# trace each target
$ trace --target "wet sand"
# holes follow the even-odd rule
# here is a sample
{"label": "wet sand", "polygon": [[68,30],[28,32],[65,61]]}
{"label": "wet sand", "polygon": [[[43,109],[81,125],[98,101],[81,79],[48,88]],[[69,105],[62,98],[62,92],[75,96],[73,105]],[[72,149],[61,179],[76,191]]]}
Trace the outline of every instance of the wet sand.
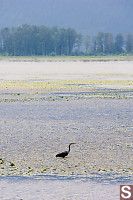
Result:
{"label": "wet sand", "polygon": [[[60,191],[65,196],[61,199],[81,199],[83,193],[80,191],[74,196],[74,188],[79,188],[76,181],[80,179],[80,184],[81,188],[85,187],[85,191],[89,187],[93,194],[89,198],[94,200],[96,189],[92,188],[95,180],[100,194],[100,185],[98,181],[103,184],[107,184],[112,190],[118,188],[118,184],[124,182],[131,183],[133,179],[133,166],[132,168],[133,158],[132,151],[133,145],[132,141],[133,129],[133,120],[132,81],[132,77],[129,73],[121,75],[120,71],[114,74],[98,75],[91,73],[89,81],[106,80],[103,84],[92,82],[84,82],[83,74],[78,83],[76,80],[70,83],[76,76],[70,76],[70,80],[59,82],[54,81],[52,85],[48,84],[44,86],[47,81],[41,71],[41,82],[38,83],[33,74],[23,82],[16,79],[17,76],[10,76],[12,72],[0,74],[4,77],[1,81],[0,110],[1,119],[0,122],[0,139],[1,143],[0,168],[1,182],[6,192],[8,187],[12,187],[19,184],[15,178],[9,179],[5,177],[33,177],[28,187],[29,181],[20,181],[22,184],[18,191],[27,188],[28,200],[32,194],[30,187],[37,183],[39,188],[41,184],[45,187],[48,182],[48,194],[50,194],[50,187],[53,183],[52,176],[56,176],[56,185],[55,190]],[[76,145],[72,145],[70,154],[64,159],[55,157],[56,154],[68,149],[68,144],[75,141]],[[69,194],[61,189],[63,183],[67,189],[69,184],[73,189],[69,188]],[[60,76],[50,74],[51,78],[49,81],[53,81],[53,76],[60,81]],[[19,72],[22,79],[30,76]],[[111,85],[109,81],[115,78],[116,83]],[[84,191],[84,199],[87,199],[88,193]],[[36,182],[35,176],[39,176],[40,182]],[[116,191],[113,198],[107,198],[111,200],[119,194]],[[1,198],[6,199],[6,195],[2,193]],[[47,181],[47,176],[51,177],[51,182]],[[86,183],[83,182],[82,178],[86,178]],[[109,197],[105,191],[104,197]],[[71,185],[69,178],[73,178]],[[9,184],[11,179],[14,184]],[[40,191],[40,200],[42,190],[37,189]],[[123,82],[117,82],[120,78]],[[17,195],[17,188],[14,194]],[[43,195],[47,190],[43,190]],[[10,199],[8,192],[7,197]],[[25,88],[24,82],[27,84]],[[61,176],[63,180],[59,180]],[[67,179],[66,182],[61,181]],[[47,195],[45,199],[49,199]]]}
{"label": "wet sand", "polygon": [[[1,175],[13,175],[56,174],[63,175],[90,176],[104,177],[104,174],[108,174],[110,178],[115,179],[115,177],[123,176],[126,178],[130,178],[133,172],[132,165],[132,134],[133,128],[132,123],[133,103],[132,99],[85,99],[83,100],[57,100],[53,101],[31,102],[22,103],[16,102],[8,103],[1,103],[0,106],[2,118],[1,122],[1,155],[3,162],[1,165]],[[70,155],[64,159],[57,158],[55,157],[56,153],[67,150],[70,142],[75,142],[76,144],[71,147]],[[14,162],[14,166],[10,165]]]}

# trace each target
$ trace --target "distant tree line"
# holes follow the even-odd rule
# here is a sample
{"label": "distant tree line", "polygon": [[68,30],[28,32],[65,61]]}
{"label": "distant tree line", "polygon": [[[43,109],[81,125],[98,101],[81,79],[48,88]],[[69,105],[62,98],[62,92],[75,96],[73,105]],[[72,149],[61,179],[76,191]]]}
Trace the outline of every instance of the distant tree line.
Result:
{"label": "distant tree line", "polygon": [[90,39],[89,41],[89,36],[86,36],[85,41],[86,51],[88,51],[93,55],[100,55],[119,54],[132,54],[133,52],[133,34],[128,34],[125,39],[121,33],[117,34],[115,38],[112,37],[114,36],[110,33],[106,32],[107,33],[101,32],[99,32],[96,36],[92,38],[92,42]]}
{"label": "distant tree line", "polygon": [[66,28],[68,29],[62,28],[58,29],[57,27],[50,28],[45,26],[41,26],[29,25],[25,24],[16,28],[5,28],[0,31],[0,55],[22,56],[41,55],[47,56],[45,55],[53,55],[51,56],[60,55],[98,55],[121,54],[133,54],[133,34],[128,34],[125,39],[121,33],[116,35],[114,39],[111,33],[100,32],[94,37],[86,36],[84,37],[72,28]]}
{"label": "distant tree line", "polygon": [[15,28],[10,28],[12,29],[6,28],[2,29],[0,33],[0,53],[5,55],[6,54],[15,56],[26,55],[71,55],[74,49],[75,48],[79,48],[80,45],[81,35],[77,33],[74,29],[70,28],[66,29],[64,28],[58,29],[57,27],[49,28],[45,26],[40,26],[22,25],[22,26]]}

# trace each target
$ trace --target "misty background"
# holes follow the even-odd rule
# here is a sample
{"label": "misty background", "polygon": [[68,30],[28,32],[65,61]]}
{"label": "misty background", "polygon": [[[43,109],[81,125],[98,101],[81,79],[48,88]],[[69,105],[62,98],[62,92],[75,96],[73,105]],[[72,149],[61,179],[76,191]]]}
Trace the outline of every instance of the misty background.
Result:
{"label": "misty background", "polygon": [[36,25],[41,26],[39,25],[44,25],[50,27],[56,26],[59,28],[63,27],[65,28],[72,27],[77,31],[84,35],[89,35],[93,36],[99,32],[110,32],[115,35],[121,33],[125,35],[132,32],[133,22],[133,0],[0,0],[0,29],[7,27],[15,27],[20,26],[23,24]]}

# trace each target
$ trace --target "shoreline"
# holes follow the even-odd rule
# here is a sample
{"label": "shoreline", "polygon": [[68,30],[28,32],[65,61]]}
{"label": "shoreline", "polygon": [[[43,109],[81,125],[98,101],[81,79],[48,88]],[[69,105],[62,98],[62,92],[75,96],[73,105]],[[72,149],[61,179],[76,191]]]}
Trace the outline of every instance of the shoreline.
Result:
{"label": "shoreline", "polygon": [[121,55],[116,56],[118,55],[111,55],[109,56],[0,56],[0,61],[14,61],[12,62],[19,61],[23,61],[28,62],[32,61],[37,62],[45,62],[49,61],[50,62],[65,62],[70,61],[74,62],[79,61],[87,62],[91,62],[106,61],[104,62],[113,61],[133,61],[133,56],[131,55],[119,56]]}
{"label": "shoreline", "polygon": [[105,175],[100,174],[100,176],[87,176],[79,175],[81,176],[73,175],[74,174],[67,176],[69,175],[62,175],[54,173],[52,174],[37,174],[30,175],[32,174],[18,175],[0,175],[0,181],[4,181],[6,180],[11,181],[12,179],[12,182],[19,181],[34,181],[38,180],[43,181],[43,180],[48,181],[71,181],[88,182],[92,182],[96,184],[97,183],[108,184],[112,185],[113,184],[132,184],[133,181],[131,176],[131,179],[123,176],[124,177],[117,177],[113,178],[108,175],[110,174],[103,174]]}

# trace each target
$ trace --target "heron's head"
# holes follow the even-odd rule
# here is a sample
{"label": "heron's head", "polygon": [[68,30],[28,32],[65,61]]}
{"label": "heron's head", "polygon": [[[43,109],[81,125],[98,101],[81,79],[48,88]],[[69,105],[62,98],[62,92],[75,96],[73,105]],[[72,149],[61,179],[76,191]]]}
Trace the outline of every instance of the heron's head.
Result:
{"label": "heron's head", "polygon": [[77,143],[71,143],[68,145],[72,145]]}

